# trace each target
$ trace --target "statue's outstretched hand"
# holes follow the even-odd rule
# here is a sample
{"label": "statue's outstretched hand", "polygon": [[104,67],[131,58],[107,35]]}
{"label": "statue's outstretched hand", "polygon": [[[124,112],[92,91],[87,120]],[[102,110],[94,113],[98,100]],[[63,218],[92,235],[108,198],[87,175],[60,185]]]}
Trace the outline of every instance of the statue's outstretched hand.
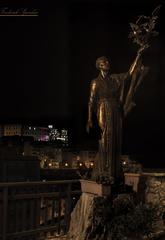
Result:
{"label": "statue's outstretched hand", "polygon": [[90,130],[90,128],[94,127],[93,126],[93,124],[92,120],[88,120],[86,127],[86,130],[88,134]]}

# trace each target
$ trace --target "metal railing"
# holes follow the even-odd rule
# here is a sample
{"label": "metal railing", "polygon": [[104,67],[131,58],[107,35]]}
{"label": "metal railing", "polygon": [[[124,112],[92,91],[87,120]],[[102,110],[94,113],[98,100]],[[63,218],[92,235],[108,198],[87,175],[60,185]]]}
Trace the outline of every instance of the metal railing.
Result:
{"label": "metal railing", "polygon": [[47,234],[52,236],[65,234],[67,231],[69,226],[70,218],[71,211],[75,204],[81,193],[79,184],[79,180],[66,180],[62,181],[36,182],[28,182],[6,183],[0,183],[0,240],[33,240],[46,239]]}

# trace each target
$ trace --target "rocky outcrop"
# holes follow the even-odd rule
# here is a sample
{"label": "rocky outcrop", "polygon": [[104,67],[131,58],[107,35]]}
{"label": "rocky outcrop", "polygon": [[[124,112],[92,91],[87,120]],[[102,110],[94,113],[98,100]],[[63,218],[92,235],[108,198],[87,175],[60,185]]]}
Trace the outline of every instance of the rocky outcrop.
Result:
{"label": "rocky outcrop", "polygon": [[165,216],[165,173],[163,172],[159,173],[155,172],[145,173],[145,172],[140,174],[134,173],[125,173],[125,184],[131,186],[132,186],[133,190],[139,194],[137,195],[141,197],[139,198],[146,203],[151,203],[158,206],[159,208],[159,212],[160,214]]}
{"label": "rocky outcrop", "polygon": [[73,211],[71,215],[71,219],[69,231],[67,235],[67,240],[84,240],[87,238],[88,230],[90,227],[92,223],[93,214],[94,202],[94,198],[98,197],[97,196],[93,194],[86,193],[82,193],[82,194]]}
{"label": "rocky outcrop", "polygon": [[162,215],[165,211],[165,176],[148,176],[146,183],[145,199],[146,203],[151,203],[159,206],[159,213]]}

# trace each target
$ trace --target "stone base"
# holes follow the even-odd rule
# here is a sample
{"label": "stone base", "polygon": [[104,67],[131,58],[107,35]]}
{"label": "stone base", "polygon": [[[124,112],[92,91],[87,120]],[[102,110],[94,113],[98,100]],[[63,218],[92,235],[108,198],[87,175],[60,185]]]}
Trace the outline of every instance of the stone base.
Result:
{"label": "stone base", "polygon": [[86,193],[82,193],[82,194],[75,207],[71,215],[70,227],[67,236],[67,240],[83,240],[87,239],[88,231],[92,223],[93,214],[94,202],[95,195]]}
{"label": "stone base", "polygon": [[132,186],[133,191],[138,192],[138,187],[139,181],[141,174],[137,173],[126,173],[124,174],[125,180],[125,184],[129,186]]}
{"label": "stone base", "polygon": [[141,174],[135,173],[125,173],[125,184],[131,186],[132,186],[133,190],[137,193],[140,198],[140,200],[148,204],[149,203],[153,204],[159,207],[158,211],[158,215],[162,216],[164,215],[165,217],[165,172],[142,172]]}
{"label": "stone base", "polygon": [[81,185],[81,189],[83,193],[89,193],[99,196],[107,196],[111,194],[111,186],[109,185],[105,185],[96,183],[95,181],[81,180],[80,179]]}

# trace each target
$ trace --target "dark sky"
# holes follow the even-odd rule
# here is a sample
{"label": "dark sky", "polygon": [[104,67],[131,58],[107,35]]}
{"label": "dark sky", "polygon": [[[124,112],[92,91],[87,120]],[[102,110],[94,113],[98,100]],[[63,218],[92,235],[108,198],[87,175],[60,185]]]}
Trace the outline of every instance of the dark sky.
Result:
{"label": "dark sky", "polygon": [[[137,47],[128,38],[128,34],[130,30],[129,23],[135,21],[140,14],[148,15],[162,2],[155,0],[136,1],[102,0],[85,0],[55,1],[55,5],[48,1],[42,1],[38,2],[30,1],[13,1],[1,1],[1,7],[7,6],[12,9],[24,7],[30,9],[35,8],[39,10],[39,17],[0,17],[0,28],[1,30],[0,39],[1,92],[0,97],[0,115],[1,123],[13,122],[43,124],[54,123],[59,126],[68,126],[71,128],[73,141],[79,144],[87,143],[97,135],[97,131],[92,132],[89,137],[85,132],[85,124],[87,116],[87,106],[90,80],[97,76],[97,72],[95,68],[95,59],[100,56],[105,55],[109,56],[111,64],[111,71],[117,73],[128,71],[129,68],[136,54]],[[159,36],[155,38],[150,49],[146,53],[144,59],[145,64],[150,66],[150,71],[145,80],[140,87],[136,97],[137,106],[124,121],[123,140],[123,144],[124,152],[137,152],[141,153],[152,152],[159,153],[162,157],[165,134],[164,94],[165,86],[164,82],[165,50],[165,36],[164,23],[165,17],[163,4],[157,28],[159,32]]]}

